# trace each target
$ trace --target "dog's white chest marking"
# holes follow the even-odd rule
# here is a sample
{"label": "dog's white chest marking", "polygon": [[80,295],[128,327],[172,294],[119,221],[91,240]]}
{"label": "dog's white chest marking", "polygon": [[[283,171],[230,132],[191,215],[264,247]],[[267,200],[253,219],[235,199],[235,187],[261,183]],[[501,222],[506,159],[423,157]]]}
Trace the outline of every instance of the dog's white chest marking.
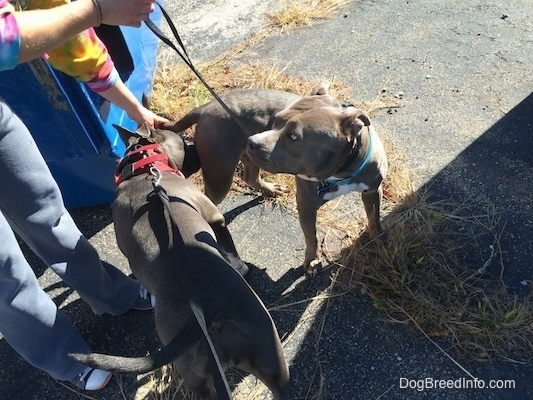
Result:
{"label": "dog's white chest marking", "polygon": [[363,183],[355,183],[351,184],[347,184],[336,187],[337,190],[328,192],[323,195],[323,200],[330,200],[353,191],[359,192],[363,192],[369,189],[369,186]]}

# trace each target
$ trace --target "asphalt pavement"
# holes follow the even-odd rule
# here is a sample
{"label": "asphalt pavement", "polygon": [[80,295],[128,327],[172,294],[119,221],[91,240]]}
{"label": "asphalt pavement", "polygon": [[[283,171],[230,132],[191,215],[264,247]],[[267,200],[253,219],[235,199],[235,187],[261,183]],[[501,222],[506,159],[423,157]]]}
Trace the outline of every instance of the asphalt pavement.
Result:
{"label": "asphalt pavement", "polygon": [[[510,290],[522,294],[533,285],[533,217],[531,188],[533,184],[533,4],[530,0],[412,1],[361,0],[349,2],[334,18],[266,39],[235,59],[236,64],[261,60],[285,66],[287,73],[305,80],[336,78],[352,89],[351,98],[369,102],[386,93],[400,100],[400,107],[383,110],[374,119],[377,128],[406,154],[418,190],[430,189],[434,199],[460,201],[470,197],[472,214],[495,209],[506,224],[500,241],[505,269],[503,278]],[[351,293],[331,300],[324,297],[331,283],[327,273],[312,280],[302,279],[298,266],[303,258],[304,244],[296,215],[282,207],[261,201],[253,194],[232,195],[222,205],[241,256],[251,267],[249,282],[269,306],[283,340],[285,353],[291,367],[291,399],[357,400],[362,399],[514,399],[533,399],[533,364],[495,360],[489,363],[456,358],[448,343],[438,342],[445,354],[412,326],[393,322],[374,307],[365,294]],[[265,23],[262,7],[274,6],[276,2],[188,2],[167,4],[173,18],[180,21],[193,60],[212,59]],[[58,281],[29,253],[43,286],[73,320],[96,350],[125,354],[142,354],[157,347],[151,313],[129,313],[120,317],[94,316],[72,291]],[[24,362],[0,339],[0,399],[53,400],[82,398]],[[71,210],[81,228],[105,259],[128,272],[127,263],[116,247],[109,205]],[[96,399],[144,399],[146,379],[123,376],[113,379],[105,391],[90,396]],[[470,388],[433,388],[419,386],[431,380],[470,380]],[[344,212],[358,213],[362,206],[358,196],[343,198]],[[489,389],[490,382],[514,381],[514,388]],[[179,62],[166,53],[162,62]],[[228,30],[220,28],[228,15]],[[532,359],[531,354],[520,354],[522,360]],[[235,390],[246,393],[246,383]]]}

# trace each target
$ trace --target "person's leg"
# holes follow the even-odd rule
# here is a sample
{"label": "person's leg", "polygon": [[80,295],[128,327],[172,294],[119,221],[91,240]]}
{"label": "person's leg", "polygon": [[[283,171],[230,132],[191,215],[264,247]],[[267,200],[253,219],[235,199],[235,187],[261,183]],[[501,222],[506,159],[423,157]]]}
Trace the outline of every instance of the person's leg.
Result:
{"label": "person's leg", "polygon": [[67,380],[81,373],[86,366],[67,357],[68,352],[89,352],[89,347],[75,328],[45,292],[40,288],[36,276],[24,257],[13,233],[3,215],[0,212],[0,281],[0,331],[8,343],[26,360],[34,366],[48,373],[56,379]]}
{"label": "person's leg", "polygon": [[0,103],[0,168],[3,172],[2,183],[4,188],[0,193],[0,209],[14,230],[30,247],[38,256],[88,303],[96,313],[122,314],[130,309],[138,296],[140,284],[110,265],[101,262],[96,251],[79,230],[64,206],[61,193],[31,135],[25,126],[1,100]]}
{"label": "person's leg", "polygon": [[97,313],[121,314],[129,309],[138,297],[139,283],[109,265],[102,265],[96,252],[79,231],[63,205],[61,194],[31,136],[24,124],[16,117],[8,106],[0,98],[0,168],[3,172],[0,207],[0,331],[8,343],[31,364],[61,380],[75,380],[78,387],[88,388],[78,382],[80,373],[94,388],[103,387],[111,374],[101,370],[94,374],[84,374],[86,366],[68,357],[69,353],[91,351],[76,329],[45,292],[40,288],[36,277],[20,249],[13,231],[17,231],[36,253],[68,284],[78,291]]}

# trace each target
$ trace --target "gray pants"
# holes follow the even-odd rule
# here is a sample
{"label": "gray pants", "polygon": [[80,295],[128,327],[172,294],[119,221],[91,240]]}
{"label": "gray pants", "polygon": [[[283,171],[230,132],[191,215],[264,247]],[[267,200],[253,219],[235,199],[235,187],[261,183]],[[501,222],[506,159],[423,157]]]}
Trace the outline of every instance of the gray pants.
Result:
{"label": "gray pants", "polygon": [[64,206],[60,191],[30,133],[22,122],[0,97],[0,332],[8,343],[28,362],[59,380],[68,380],[81,372],[85,366],[67,357],[70,352],[90,352],[89,347],[74,326],[46,293],[40,287],[35,274],[22,253],[13,231],[67,284],[78,292],[81,298],[89,304],[95,313],[122,314],[130,309],[138,295],[139,283],[108,264],[102,264],[96,251],[78,229]]}

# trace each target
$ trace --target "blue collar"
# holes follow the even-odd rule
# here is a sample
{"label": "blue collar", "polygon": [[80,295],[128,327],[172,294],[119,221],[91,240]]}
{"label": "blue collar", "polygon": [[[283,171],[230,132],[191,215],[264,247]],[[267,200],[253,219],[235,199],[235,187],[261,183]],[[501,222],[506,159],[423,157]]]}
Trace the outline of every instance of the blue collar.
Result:
{"label": "blue collar", "polygon": [[359,175],[366,167],[371,157],[373,149],[373,142],[372,133],[370,130],[370,126],[368,126],[369,140],[367,152],[363,161],[358,168],[354,171],[347,177],[342,179],[338,179],[333,177],[327,179],[321,182],[318,188],[318,193],[321,197],[330,191],[331,185],[338,186],[346,185],[352,183],[355,177]]}

